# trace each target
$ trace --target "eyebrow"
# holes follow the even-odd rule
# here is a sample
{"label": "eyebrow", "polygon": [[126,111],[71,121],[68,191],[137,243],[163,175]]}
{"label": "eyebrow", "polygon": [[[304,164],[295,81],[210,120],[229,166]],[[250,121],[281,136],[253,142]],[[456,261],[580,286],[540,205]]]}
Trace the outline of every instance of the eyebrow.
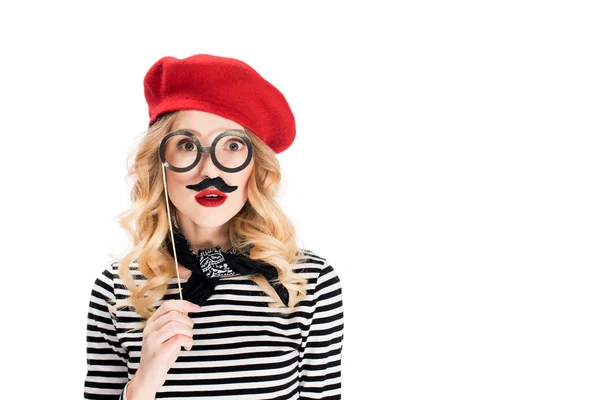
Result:
{"label": "eyebrow", "polygon": [[[222,129],[215,132],[211,137],[215,137],[219,134],[225,131],[234,131],[246,134],[245,133],[244,129],[238,128],[225,128],[227,129]],[[193,133],[197,136],[199,137],[201,134],[197,131],[195,129],[189,128],[179,128],[175,130],[184,130],[189,131]]]}

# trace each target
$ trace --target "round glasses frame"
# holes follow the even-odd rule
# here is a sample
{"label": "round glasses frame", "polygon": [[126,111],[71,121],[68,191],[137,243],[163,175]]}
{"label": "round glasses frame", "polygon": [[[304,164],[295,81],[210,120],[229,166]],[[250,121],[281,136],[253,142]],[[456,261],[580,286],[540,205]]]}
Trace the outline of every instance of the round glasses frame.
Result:
{"label": "round glasses frame", "polygon": [[[186,172],[194,168],[199,162],[203,153],[210,154],[212,162],[222,171],[231,173],[240,171],[247,167],[251,160],[253,152],[252,143],[246,135],[237,131],[228,130],[221,133],[214,139],[212,145],[208,147],[203,147],[196,136],[191,132],[184,129],[169,132],[161,141],[159,151],[159,156],[162,163],[165,167],[175,172]],[[229,168],[219,163],[216,157],[215,151],[217,142],[224,136],[235,136],[241,138],[246,144],[248,148],[248,155],[246,160],[241,166],[234,168]],[[188,167],[177,167],[172,165],[166,160],[165,151],[167,141],[172,137],[178,135],[184,135],[188,137],[194,142],[198,149],[196,158]]]}

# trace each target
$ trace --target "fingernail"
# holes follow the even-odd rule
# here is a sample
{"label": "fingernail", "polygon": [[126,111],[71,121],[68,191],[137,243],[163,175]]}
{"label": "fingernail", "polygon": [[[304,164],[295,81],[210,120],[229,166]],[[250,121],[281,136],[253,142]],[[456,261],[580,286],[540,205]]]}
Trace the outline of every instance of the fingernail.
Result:
{"label": "fingernail", "polygon": [[194,308],[196,311],[200,311],[201,309],[201,307],[199,305],[195,304],[194,303]]}

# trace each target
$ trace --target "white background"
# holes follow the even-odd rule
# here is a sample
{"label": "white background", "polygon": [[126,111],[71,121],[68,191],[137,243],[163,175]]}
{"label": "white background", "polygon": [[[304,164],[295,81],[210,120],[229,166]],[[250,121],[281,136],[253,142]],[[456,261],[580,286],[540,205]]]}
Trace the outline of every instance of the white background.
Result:
{"label": "white background", "polygon": [[279,202],[297,227],[300,244],[326,257],[337,271],[343,286],[345,325],[342,377],[343,399],[598,399],[600,395],[599,251],[600,229],[600,120],[600,14],[595,1],[447,1],[370,2],[193,1],[135,2],[8,2],[0,8],[3,183],[2,298],[3,392],[14,398],[81,398],[86,367],[85,342],[87,308],[92,283],[114,254],[122,254],[129,244],[115,217],[130,206],[125,160],[149,121],[141,80],[149,67],[161,57],[206,53],[237,58],[247,62],[285,94],[297,119],[297,139],[280,157],[284,180]]}

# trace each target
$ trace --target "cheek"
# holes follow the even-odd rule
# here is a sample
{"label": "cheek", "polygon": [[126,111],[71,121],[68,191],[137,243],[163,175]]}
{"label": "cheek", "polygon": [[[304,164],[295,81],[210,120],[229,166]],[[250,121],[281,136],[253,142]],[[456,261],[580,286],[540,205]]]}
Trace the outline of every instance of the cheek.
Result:
{"label": "cheek", "polygon": [[249,173],[245,173],[241,176],[236,177],[235,182],[230,183],[238,187],[235,192],[236,193],[236,197],[242,205],[247,201],[248,195],[248,183],[250,175]]}
{"label": "cheek", "polygon": [[185,177],[185,172],[184,174],[178,173],[173,173],[172,170],[170,174],[168,171],[166,176],[167,182],[167,186],[168,194],[171,199],[176,204],[180,198],[187,193],[191,193],[191,191],[184,186],[189,183],[188,182]]}
{"label": "cheek", "polygon": [[248,172],[244,171],[244,175],[241,177],[240,182],[240,187],[242,190],[243,195],[244,193],[244,197],[247,197],[248,186],[250,186],[248,184],[250,176],[250,172]]}

